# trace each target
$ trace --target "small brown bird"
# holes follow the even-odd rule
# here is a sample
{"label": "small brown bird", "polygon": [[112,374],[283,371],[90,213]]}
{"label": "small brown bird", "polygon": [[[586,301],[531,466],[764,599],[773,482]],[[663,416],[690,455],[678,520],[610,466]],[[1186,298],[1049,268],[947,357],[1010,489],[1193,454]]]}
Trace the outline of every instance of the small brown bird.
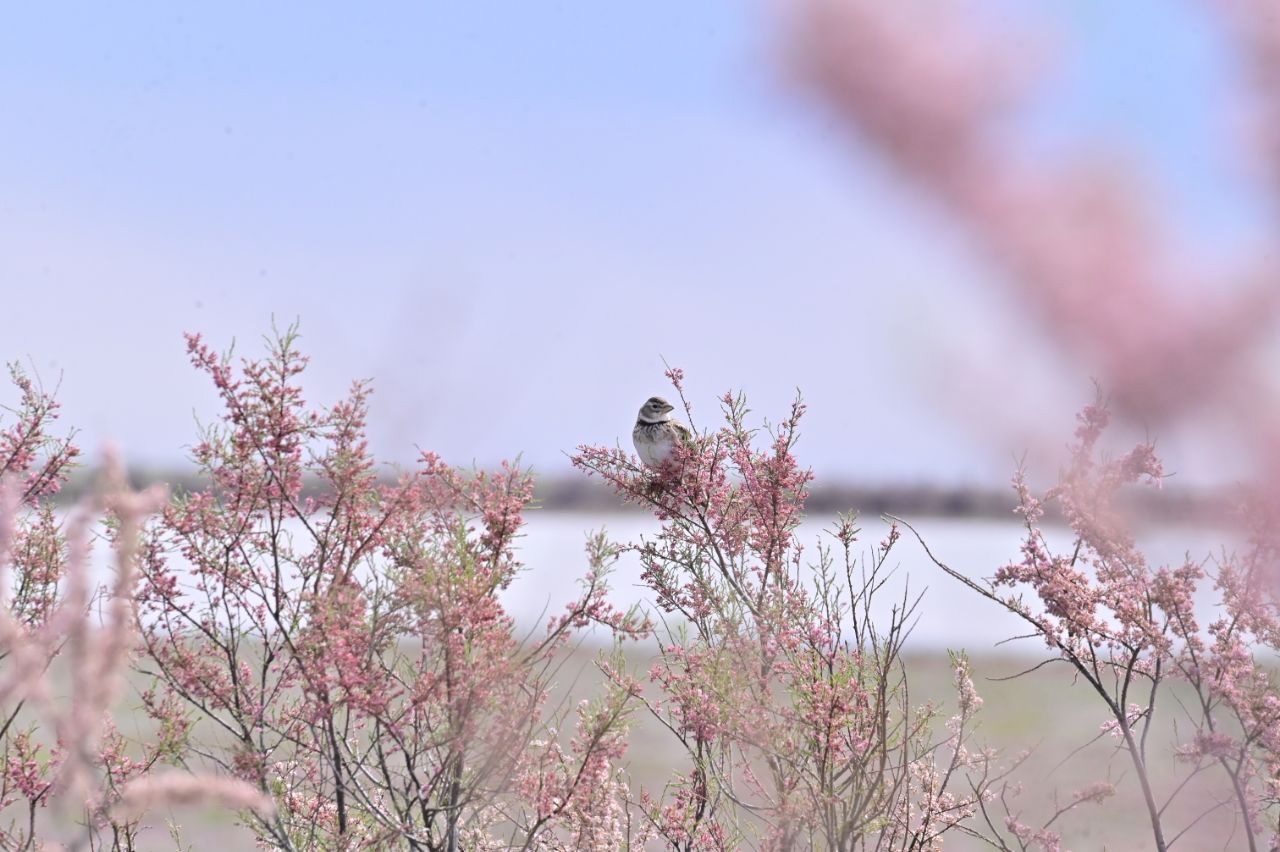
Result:
{"label": "small brown bird", "polygon": [[642,462],[649,468],[659,469],[670,456],[673,448],[678,444],[689,444],[692,434],[688,427],[671,417],[674,407],[663,398],[655,396],[648,399],[640,409],[633,433],[633,443]]}

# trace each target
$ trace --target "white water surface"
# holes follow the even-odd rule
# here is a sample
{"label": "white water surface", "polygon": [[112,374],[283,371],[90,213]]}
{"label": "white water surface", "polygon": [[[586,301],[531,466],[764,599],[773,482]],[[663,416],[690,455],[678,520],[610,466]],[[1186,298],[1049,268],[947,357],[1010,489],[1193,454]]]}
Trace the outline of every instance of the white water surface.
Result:
{"label": "white water surface", "polygon": [[[603,528],[616,543],[636,542],[659,531],[658,521],[641,513],[576,513],[532,510],[517,546],[523,569],[499,598],[522,630],[537,634],[548,618],[563,611],[579,592],[579,581],[589,569],[584,546],[589,533]],[[1003,641],[1028,632],[1026,623],[961,584],[936,566],[910,531],[904,529],[886,566],[892,572],[873,609],[873,617],[887,625],[891,606],[900,603],[906,589],[911,599],[922,593],[908,647],[918,650],[964,649],[978,653],[993,650]],[[1001,566],[1020,559],[1020,546],[1025,530],[1016,520],[925,518],[911,521],[937,559],[976,580],[990,576]],[[1138,532],[1138,540],[1152,567],[1181,564],[1185,557],[1207,560],[1237,545],[1229,531],[1214,527],[1154,526]],[[652,608],[653,595],[643,583],[637,554],[623,553],[610,577],[610,598],[620,609],[638,603]],[[808,558],[815,560],[818,541],[835,542],[827,532],[835,527],[835,517],[814,517],[803,522],[797,534]],[[861,520],[862,532],[854,552],[867,553],[888,535],[889,523],[876,517]],[[98,541],[92,551],[93,581],[108,584],[112,570],[111,553]],[[1206,578],[1196,599],[1202,626],[1212,619],[1216,597],[1211,581]],[[1050,526],[1045,531],[1051,548],[1063,552],[1072,541],[1068,529]],[[1044,648],[1040,640],[1026,639],[1003,646],[1008,650],[1036,654]]]}
{"label": "white water surface", "polygon": [[[972,591],[937,567],[910,531],[904,529],[886,565],[893,573],[876,600],[880,623],[887,623],[891,605],[901,602],[904,588],[911,598],[923,592],[909,644],[917,650],[962,649],[978,652],[991,650],[1004,639],[1028,633],[1028,624]],[[596,515],[531,511],[525,537],[519,544],[526,569],[503,595],[503,603],[520,623],[532,625],[564,607],[577,591],[576,579],[586,573],[585,540],[587,532],[604,528],[615,542],[635,541],[658,530],[658,521],[640,514]],[[1021,559],[1020,546],[1026,529],[1016,520],[928,518],[910,521],[938,560],[976,580],[991,576],[1001,566]],[[1212,527],[1158,526],[1138,531],[1138,540],[1151,566],[1180,565],[1188,554],[1199,561],[1236,545],[1228,531]],[[638,601],[651,604],[653,597],[642,583],[638,556],[623,554],[611,579],[612,597],[621,607]],[[816,559],[816,544],[824,538],[829,545],[835,541],[826,531],[835,527],[835,517],[806,519],[797,534],[809,557]],[[889,523],[878,518],[862,519],[858,553],[868,552],[888,535]],[[1196,606],[1203,626],[1212,612],[1215,596],[1210,579],[1204,580]],[[1065,527],[1047,527],[1045,531],[1051,549],[1065,550],[1073,540]],[[1007,646],[1009,650],[1035,654],[1044,648],[1040,640],[1022,640]]]}

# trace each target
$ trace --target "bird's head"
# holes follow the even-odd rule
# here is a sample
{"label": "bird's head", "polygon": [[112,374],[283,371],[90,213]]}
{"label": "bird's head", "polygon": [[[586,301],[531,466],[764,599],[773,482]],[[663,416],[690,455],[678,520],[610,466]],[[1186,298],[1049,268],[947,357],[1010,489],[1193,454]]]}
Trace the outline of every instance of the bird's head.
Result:
{"label": "bird's head", "polygon": [[648,399],[639,410],[639,419],[644,422],[651,423],[663,422],[670,419],[670,413],[675,407],[661,397],[654,396]]}

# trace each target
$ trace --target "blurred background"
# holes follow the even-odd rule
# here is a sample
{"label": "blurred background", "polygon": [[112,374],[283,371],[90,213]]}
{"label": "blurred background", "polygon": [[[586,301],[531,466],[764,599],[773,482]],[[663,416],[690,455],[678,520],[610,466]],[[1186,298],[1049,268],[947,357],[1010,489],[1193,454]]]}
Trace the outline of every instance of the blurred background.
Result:
{"label": "blurred background", "polygon": [[[22,4],[9,10],[0,37],[0,277],[5,318],[0,355],[29,364],[58,394],[89,450],[110,437],[136,465],[181,468],[198,419],[215,415],[216,399],[184,358],[183,331],[254,354],[271,326],[300,321],[313,401],[335,401],[354,377],[375,379],[371,431],[377,454],[410,462],[419,447],[485,466],[518,453],[544,477],[571,477],[565,453],[580,443],[628,443],[636,409],[650,394],[667,392],[662,361],[684,367],[696,419],[712,424],[720,392],[740,388],[762,416],[779,417],[798,387],[812,407],[798,453],[824,483],[1001,488],[1024,451],[1050,462],[1069,435],[1072,412],[1093,397],[1094,365],[1052,344],[945,214],[838,126],[790,71],[786,3],[657,1],[643,4],[548,3],[220,4],[208,6],[143,3]],[[1195,3],[1046,0],[1037,3],[989,2],[990,24],[1034,55],[1035,94],[1004,128],[1034,158],[1086,147],[1121,152],[1175,226],[1211,258],[1257,243],[1267,220],[1224,109],[1238,73],[1217,24]],[[1185,424],[1171,423],[1159,436],[1181,483],[1215,485],[1238,477],[1242,460],[1184,437]]]}

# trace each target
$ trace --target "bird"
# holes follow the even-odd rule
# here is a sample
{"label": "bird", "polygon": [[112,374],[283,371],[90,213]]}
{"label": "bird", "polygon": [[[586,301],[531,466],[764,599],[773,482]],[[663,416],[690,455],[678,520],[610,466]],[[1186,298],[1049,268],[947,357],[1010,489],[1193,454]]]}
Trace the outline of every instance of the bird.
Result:
{"label": "bird", "polygon": [[661,469],[668,460],[674,447],[678,444],[689,444],[693,435],[686,425],[670,416],[674,406],[661,397],[655,396],[649,398],[640,408],[633,432],[633,441],[636,451],[644,465],[655,470]]}

